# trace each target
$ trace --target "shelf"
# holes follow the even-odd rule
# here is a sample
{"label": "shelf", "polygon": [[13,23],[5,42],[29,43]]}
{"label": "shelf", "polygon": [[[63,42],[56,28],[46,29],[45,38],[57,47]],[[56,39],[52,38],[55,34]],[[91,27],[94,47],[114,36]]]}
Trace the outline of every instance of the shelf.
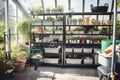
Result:
{"label": "shelf", "polygon": [[88,33],[84,34],[78,34],[70,33],[72,34],[67,34],[65,35],[113,35],[111,34],[106,34],[102,33],[102,34],[101,33],[97,34],[91,34],[93,33],[89,34],[90,33],[86,34]]}
{"label": "shelf", "polygon": [[74,12],[76,13],[73,12],[71,13],[64,13],[67,15],[112,15],[114,13],[112,12],[85,12],[79,13],[81,12]]}
{"label": "shelf", "polygon": [[112,15],[114,13],[112,12],[66,12],[64,13],[43,13],[35,15],[33,14],[31,15],[36,16],[40,16],[47,15],[45,16],[49,15],[47,16],[51,15],[49,16],[54,15],[52,16],[57,15]]}
{"label": "shelf", "polygon": [[102,26],[100,27],[105,26],[113,26],[111,25],[106,25],[102,24],[98,25],[87,25],[83,24],[85,25],[81,24],[80,25],[78,24],[74,25],[65,25],[68,26],[84,26],[84,27],[88,26],[86,27],[91,26],[100,26],[98,27]]}
{"label": "shelf", "polygon": [[30,34],[37,35],[63,35],[63,33],[32,33]]}
{"label": "shelf", "polygon": [[[103,36],[110,38],[111,35],[113,35],[109,32],[105,33],[101,33],[101,31],[97,32],[91,31],[94,28],[98,27],[102,28],[107,27],[110,29],[113,25],[107,25],[107,22],[104,23],[106,24],[102,24],[102,21],[99,22],[101,23],[97,25],[97,22],[95,25],[90,22],[90,24],[87,24],[87,18],[86,21],[84,24],[76,22],[78,23],[74,25],[73,26],[73,22],[69,22],[70,24],[67,22],[69,18],[66,18],[72,15],[74,18],[74,15],[80,17],[85,15],[85,17],[90,15],[97,16],[102,15],[102,16],[106,15],[111,16],[109,15],[113,15],[113,12],[81,12],[67,12],[65,13],[44,13],[36,15],[32,15],[33,17],[36,16],[42,16],[45,21],[47,16],[52,17],[52,16],[55,17],[60,15],[61,17],[62,15],[63,20],[58,22],[59,21],[53,21],[47,22],[49,21],[35,22],[31,22],[31,27],[37,27],[39,26],[43,27],[41,33],[37,33],[37,31],[31,31],[31,36],[32,36],[37,40],[34,40],[39,42],[34,42],[30,44],[32,44],[36,43],[40,44],[44,46],[44,48],[56,48],[61,47],[60,50],[60,52],[56,52],[61,54],[59,54],[45,53],[44,57],[54,58],[58,58],[64,61],[66,58],[66,56],[70,58],[70,59],[74,58],[75,59],[79,58],[78,59],[88,56],[92,57],[90,56],[92,55],[90,54],[85,53],[85,55],[81,55],[81,54],[79,51],[81,50],[77,51],[79,47],[80,50],[81,48],[83,52],[84,51],[87,51],[90,52],[88,49],[89,49],[92,49],[92,53],[94,54],[93,49],[101,49],[101,44],[100,40],[98,40],[90,39],[90,41],[86,40],[79,40],[81,36],[85,36],[85,38],[89,37],[93,38],[93,37],[97,38]],[[84,27],[85,29],[85,31],[77,31],[78,29],[80,30],[83,29],[79,27]],[[70,50],[69,49],[67,53],[66,51],[66,48],[70,48],[72,51],[72,52],[69,53]],[[49,35],[48,36],[48,39],[50,37],[50,40],[47,39],[47,38],[43,37],[45,35]],[[76,27],[79,28],[75,31],[72,31],[75,26],[76,29]],[[73,40],[66,40],[70,38],[72,38],[71,37],[75,39]],[[74,49],[75,52],[73,53],[72,54],[73,50],[73,48],[77,48],[77,49]],[[93,65],[94,63],[94,56],[92,56],[93,60]],[[73,55],[73,57],[69,57],[69,55]],[[84,50],[83,49],[83,48],[87,48],[87,49],[87,50]],[[41,40],[41,35],[42,35],[43,38]],[[58,37],[54,37],[55,34]],[[48,29],[49,27],[50,29],[50,30]],[[61,27],[62,29],[62,30],[60,29]],[[34,28],[30,28],[32,29]],[[37,39],[38,37],[38,41]],[[52,51],[54,51],[53,49]],[[51,42],[52,41],[54,42]]]}

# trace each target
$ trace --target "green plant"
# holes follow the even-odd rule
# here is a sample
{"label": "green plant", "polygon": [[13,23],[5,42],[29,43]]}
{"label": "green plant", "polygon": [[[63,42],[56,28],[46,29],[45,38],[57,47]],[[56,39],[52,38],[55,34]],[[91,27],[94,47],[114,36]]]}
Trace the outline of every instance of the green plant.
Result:
{"label": "green plant", "polygon": [[64,10],[64,6],[63,5],[59,5],[55,8],[59,11],[63,11]]}
{"label": "green plant", "polygon": [[78,18],[78,22],[84,22],[84,19],[80,18]]}
{"label": "green plant", "polygon": [[49,14],[51,9],[50,8],[46,8],[46,12],[48,13],[49,11]]}
{"label": "green plant", "polygon": [[30,19],[26,18],[23,18],[19,23],[18,21],[17,28],[18,26],[18,31],[20,31],[20,32],[23,36],[25,40],[29,40],[30,38]]}
{"label": "green plant", "polygon": [[[120,39],[120,20],[117,20],[117,30],[116,35],[117,33],[117,39]],[[110,29],[112,30],[114,29]],[[111,31],[111,32],[112,32],[113,31]]]}
{"label": "green plant", "polygon": [[86,29],[82,26],[78,27],[77,27],[73,30],[76,31],[84,31]]}
{"label": "green plant", "polygon": [[96,20],[93,18],[91,21],[92,24],[95,24]]}
{"label": "green plant", "polygon": [[46,21],[53,21],[56,20],[52,17],[47,17]]}
{"label": "green plant", "polygon": [[3,22],[0,22],[0,52],[4,50],[4,33],[5,29],[4,24]]}
{"label": "green plant", "polygon": [[73,22],[77,22],[77,19],[72,19]]}
{"label": "green plant", "polygon": [[100,30],[96,27],[93,27],[92,30],[94,31],[98,31]]}
{"label": "green plant", "polygon": [[40,6],[33,8],[33,14],[37,15],[38,14],[43,13],[42,7]]}
{"label": "green plant", "polygon": [[15,60],[28,59],[29,58],[29,54],[26,48],[23,44],[19,44],[18,46],[13,47],[11,55],[11,59]]}
{"label": "green plant", "polygon": [[38,17],[36,17],[32,20],[35,21],[42,21],[44,20]]}
{"label": "green plant", "polygon": [[0,43],[4,41],[4,33],[5,29],[4,24],[3,22],[0,22]]}
{"label": "green plant", "polygon": [[57,17],[56,20],[59,21],[63,20],[63,17]]}
{"label": "green plant", "polygon": [[[0,52],[0,79],[2,79],[3,80],[5,76],[5,73],[7,70],[12,68],[12,62],[10,60],[8,60],[5,58],[5,55],[4,52]],[[3,79],[2,78],[3,78]]]}

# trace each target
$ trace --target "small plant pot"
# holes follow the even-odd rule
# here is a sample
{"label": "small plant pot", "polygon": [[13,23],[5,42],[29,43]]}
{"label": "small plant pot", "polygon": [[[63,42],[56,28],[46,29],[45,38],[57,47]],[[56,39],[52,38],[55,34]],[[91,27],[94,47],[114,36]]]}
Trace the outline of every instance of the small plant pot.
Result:
{"label": "small plant pot", "polygon": [[43,21],[43,25],[53,25],[53,21]]}
{"label": "small plant pot", "polygon": [[77,21],[73,21],[72,24],[73,25],[77,25]]}
{"label": "small plant pot", "polygon": [[25,58],[24,60],[20,60],[19,62],[14,63],[15,68],[15,72],[21,72],[25,70],[26,60]]}
{"label": "small plant pot", "polygon": [[62,34],[64,32],[61,30],[56,30],[55,33],[58,34]]}
{"label": "small plant pot", "polygon": [[33,20],[32,25],[37,25],[35,26],[39,25],[42,25],[42,22],[40,21],[34,21]]}
{"label": "small plant pot", "polygon": [[93,31],[92,33],[95,34],[99,34],[101,32],[97,31]]}
{"label": "small plant pot", "polygon": [[63,25],[63,21],[54,21],[54,25]]}

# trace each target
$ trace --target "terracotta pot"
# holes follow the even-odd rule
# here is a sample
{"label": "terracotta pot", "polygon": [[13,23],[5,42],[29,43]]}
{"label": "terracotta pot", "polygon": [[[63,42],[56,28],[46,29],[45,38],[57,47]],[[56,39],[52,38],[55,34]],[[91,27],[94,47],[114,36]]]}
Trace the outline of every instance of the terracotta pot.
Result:
{"label": "terracotta pot", "polygon": [[38,27],[38,32],[41,33],[43,32],[43,28],[41,27],[42,26]]}
{"label": "terracotta pot", "polygon": [[26,63],[26,59],[22,60],[19,60],[21,61],[14,63],[15,69],[16,72],[20,72],[24,70],[25,68]]}

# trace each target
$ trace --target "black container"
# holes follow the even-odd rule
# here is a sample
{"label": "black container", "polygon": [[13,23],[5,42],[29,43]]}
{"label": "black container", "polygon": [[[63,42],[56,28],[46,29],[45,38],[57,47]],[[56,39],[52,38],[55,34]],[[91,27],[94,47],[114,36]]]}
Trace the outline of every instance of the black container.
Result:
{"label": "black container", "polygon": [[93,6],[93,4],[91,4],[91,11],[94,12],[107,12],[109,6],[106,2],[104,5],[105,6]]}

